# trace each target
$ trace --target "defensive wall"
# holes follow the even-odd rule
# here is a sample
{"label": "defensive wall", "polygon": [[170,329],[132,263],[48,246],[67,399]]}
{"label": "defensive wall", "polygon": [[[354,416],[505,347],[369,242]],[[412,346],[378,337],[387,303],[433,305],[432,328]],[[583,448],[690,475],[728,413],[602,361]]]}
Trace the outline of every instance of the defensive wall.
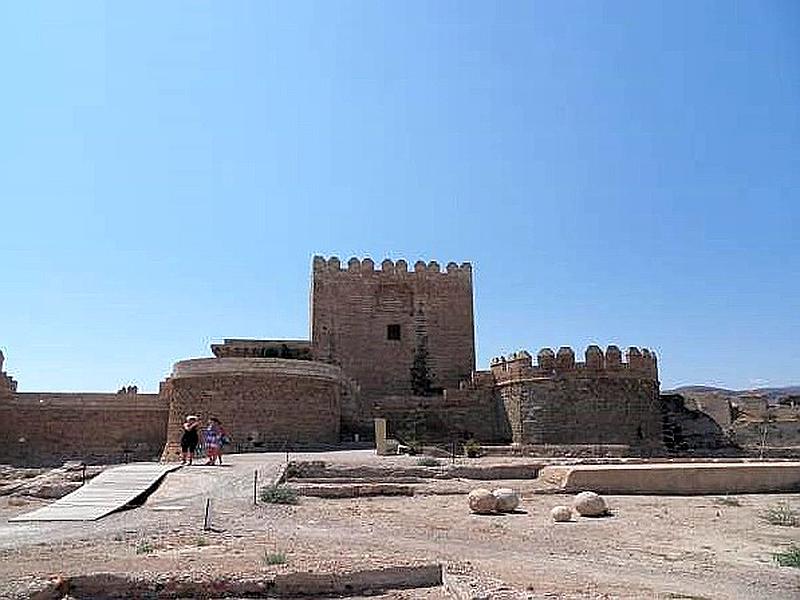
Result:
{"label": "defensive wall", "polygon": [[25,392],[7,395],[0,400],[0,463],[23,465],[56,465],[68,460],[77,460],[93,464],[157,459],[163,447],[167,420],[167,405],[160,400],[157,394],[77,393],[47,393]]}
{"label": "defensive wall", "polygon": [[318,256],[313,259],[311,294],[311,328],[314,359],[340,366],[346,375],[358,383],[359,395],[358,413],[352,420],[356,428],[371,432],[372,407],[388,396],[426,395],[448,388],[457,388],[460,381],[469,378],[475,367],[472,278],[472,269],[470,263],[448,263],[443,270],[436,261],[415,263],[412,271],[405,260],[385,260],[377,265],[370,259],[351,258],[344,266],[336,256],[326,259]]}
{"label": "defensive wall", "polygon": [[508,416],[496,393],[491,373],[484,371],[474,373],[470,380],[461,383],[458,388],[447,388],[440,394],[425,396],[406,395],[382,397],[373,407],[374,415],[387,419],[387,429],[390,436],[406,442],[416,440],[420,442],[446,444],[452,441],[478,440],[483,443],[501,443],[510,441],[511,437]]}
{"label": "defensive wall", "polygon": [[452,263],[391,261],[351,258],[345,265],[336,257],[312,259],[310,340],[228,339],[211,347],[214,357],[179,361],[157,395],[132,393],[136,388],[124,388],[123,394],[19,394],[14,380],[2,372],[3,361],[0,353],[0,442],[0,462],[77,459],[95,462],[151,458],[161,452],[166,459],[178,458],[182,422],[187,414],[219,418],[233,438],[232,452],[335,444],[357,433],[371,435],[374,415],[388,419],[390,434],[437,442],[474,438],[482,443],[514,443],[527,446],[589,444],[646,448],[661,445],[662,432],[657,359],[648,349],[629,348],[624,359],[618,347],[589,346],[581,363],[570,348],[542,349],[535,363],[526,351],[493,360],[490,370],[476,372],[473,311],[473,273],[470,263]]}
{"label": "defensive wall", "polygon": [[576,362],[574,350],[562,346],[555,354],[551,348],[543,348],[537,355],[537,364],[533,364],[532,356],[526,350],[492,360],[491,370],[508,418],[513,442],[519,444],[624,444],[639,448],[661,447],[662,435],[657,359],[649,350],[629,347],[624,361],[618,346],[609,346],[605,352],[597,345],[587,347],[584,362]]}
{"label": "defensive wall", "polygon": [[270,358],[205,358],[182,361],[175,364],[171,375],[161,386],[161,400],[169,406],[166,442],[163,455],[164,460],[179,459],[182,424],[188,414],[198,415],[204,422],[210,417],[217,417],[231,436],[234,451],[278,450],[284,447],[310,446],[339,443],[341,416],[340,398],[341,370],[336,366],[312,361]]}

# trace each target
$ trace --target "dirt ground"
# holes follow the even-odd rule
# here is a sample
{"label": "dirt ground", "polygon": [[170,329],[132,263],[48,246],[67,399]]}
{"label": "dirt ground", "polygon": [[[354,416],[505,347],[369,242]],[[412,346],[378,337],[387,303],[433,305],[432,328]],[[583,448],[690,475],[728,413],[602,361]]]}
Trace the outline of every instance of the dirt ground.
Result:
{"label": "dirt ground", "polygon": [[[302,497],[298,505],[253,505],[253,472],[258,471],[261,483],[274,476],[286,458],[281,454],[228,456],[228,467],[186,467],[170,475],[143,505],[90,523],[7,523],[9,518],[47,502],[14,495],[0,498],[0,597],[10,597],[34,578],[102,572],[149,574],[180,573],[201,578],[218,575],[236,576],[302,571],[325,571],[406,563],[437,562],[484,585],[477,597],[582,598],[664,598],[725,599],[800,598],[800,570],[776,565],[772,554],[793,542],[800,543],[800,527],[771,526],[760,517],[765,509],[784,501],[800,512],[800,494],[674,497],[662,496],[606,496],[613,516],[556,524],[549,519],[552,506],[569,503],[571,496],[543,494],[536,480],[474,482],[477,487],[513,487],[523,494],[520,510],[512,515],[480,516],[469,513],[465,494],[454,494],[453,483],[421,486],[417,496],[332,499]],[[291,456],[344,464],[388,464],[367,451]],[[384,597],[437,599],[447,597],[441,590],[402,591]],[[211,499],[211,531],[202,530],[206,498]],[[389,464],[415,465],[414,457],[388,459]]]}

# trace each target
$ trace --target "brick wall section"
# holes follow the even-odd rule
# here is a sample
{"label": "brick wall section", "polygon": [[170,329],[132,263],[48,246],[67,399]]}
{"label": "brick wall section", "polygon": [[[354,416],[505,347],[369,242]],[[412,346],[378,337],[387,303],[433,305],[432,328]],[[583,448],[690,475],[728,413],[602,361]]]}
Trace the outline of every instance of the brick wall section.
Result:
{"label": "brick wall section", "polygon": [[[314,358],[341,366],[346,376],[355,379],[360,387],[360,414],[352,419],[346,414],[345,421],[359,422],[367,430],[371,430],[371,406],[383,396],[412,394],[411,369],[421,339],[427,338],[428,366],[433,388],[457,388],[460,381],[468,378],[475,366],[472,278],[472,268],[467,262],[459,266],[451,262],[443,271],[436,262],[418,262],[410,272],[406,262],[385,260],[377,268],[371,259],[351,259],[343,269],[337,257],[327,260],[316,256],[313,261],[311,313]],[[399,325],[400,340],[386,339],[389,325]]]}
{"label": "brick wall section", "polygon": [[218,417],[233,441],[230,451],[281,449],[286,444],[292,447],[339,443],[341,371],[337,367],[312,361],[250,358],[214,358],[183,361],[176,364],[171,377],[162,385],[161,398],[170,406],[164,460],[179,459],[180,438],[185,415],[197,414],[205,423],[210,416]]}
{"label": "brick wall section", "polygon": [[525,444],[626,444],[636,447],[659,448],[663,444],[656,358],[649,351],[631,347],[624,363],[618,348],[611,345],[605,354],[595,345],[586,351],[586,362],[576,363],[572,349],[563,347],[556,353],[544,348],[538,355],[538,364],[533,366],[531,355],[525,352],[492,361],[492,369],[497,387],[508,414],[514,442]]}
{"label": "brick wall section", "polygon": [[125,460],[153,460],[159,456],[165,438],[167,419],[167,407],[156,394],[46,393],[17,393],[0,401],[0,463],[36,466],[58,465],[68,460],[81,460],[91,464],[121,462]]}

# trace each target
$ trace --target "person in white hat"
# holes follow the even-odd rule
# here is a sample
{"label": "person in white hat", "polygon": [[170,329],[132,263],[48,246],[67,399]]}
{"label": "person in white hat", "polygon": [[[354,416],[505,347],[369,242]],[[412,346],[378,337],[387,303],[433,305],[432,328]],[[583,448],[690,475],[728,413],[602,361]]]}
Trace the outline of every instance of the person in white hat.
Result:
{"label": "person in white hat", "polygon": [[182,464],[187,465],[191,465],[199,442],[199,437],[198,430],[201,424],[199,418],[195,415],[187,415],[185,422],[183,424],[183,430],[181,438],[181,448]]}

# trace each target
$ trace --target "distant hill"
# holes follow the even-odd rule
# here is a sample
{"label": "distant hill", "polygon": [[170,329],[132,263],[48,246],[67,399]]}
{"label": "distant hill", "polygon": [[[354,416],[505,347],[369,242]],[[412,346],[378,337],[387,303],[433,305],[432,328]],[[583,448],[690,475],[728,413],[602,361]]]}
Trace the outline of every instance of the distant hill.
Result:
{"label": "distant hill", "polygon": [[683,386],[670,390],[664,391],[664,393],[671,393],[680,394],[692,398],[701,398],[705,396],[713,396],[726,397],[732,400],[742,397],[760,395],[766,397],[769,404],[777,404],[780,399],[789,396],[800,396],[800,386],[771,387],[767,387],[744,390],[733,390],[711,386],[695,385],[690,386]]}

